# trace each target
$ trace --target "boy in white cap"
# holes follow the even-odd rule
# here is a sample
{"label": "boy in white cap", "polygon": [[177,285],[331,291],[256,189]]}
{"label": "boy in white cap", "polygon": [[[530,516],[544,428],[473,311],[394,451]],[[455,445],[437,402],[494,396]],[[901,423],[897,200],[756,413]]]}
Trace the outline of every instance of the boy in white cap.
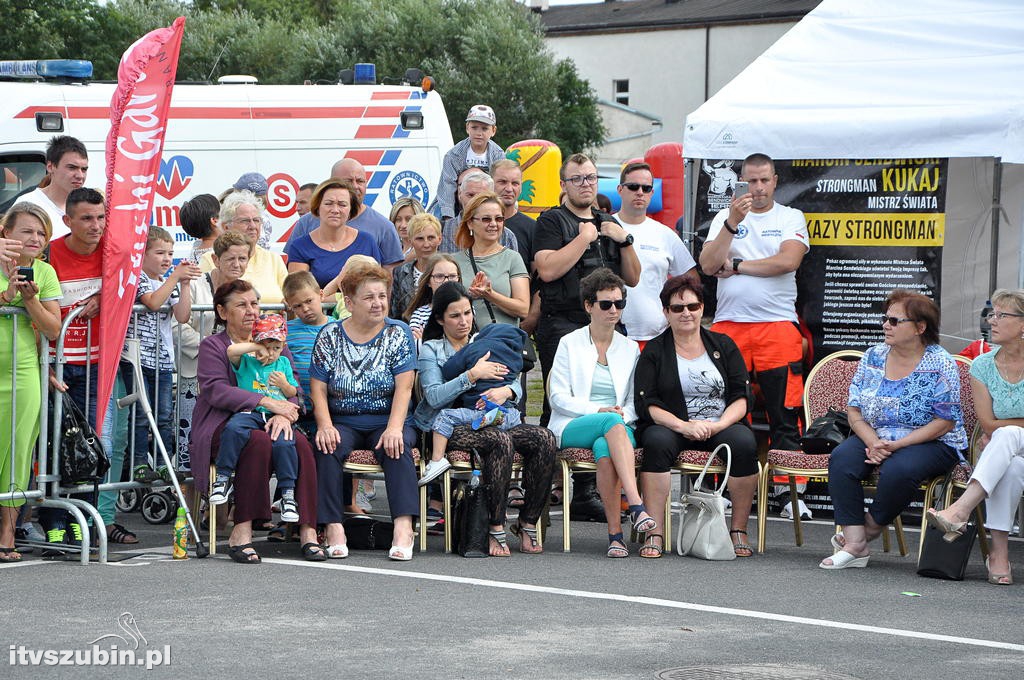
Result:
{"label": "boy in white cap", "polygon": [[495,112],[487,105],[477,104],[470,109],[466,119],[467,138],[455,144],[444,157],[441,175],[435,198],[428,211],[439,217],[442,223],[458,214],[455,206],[458,178],[463,171],[470,168],[478,168],[488,173],[491,165],[505,157],[503,149],[491,140],[497,130]]}

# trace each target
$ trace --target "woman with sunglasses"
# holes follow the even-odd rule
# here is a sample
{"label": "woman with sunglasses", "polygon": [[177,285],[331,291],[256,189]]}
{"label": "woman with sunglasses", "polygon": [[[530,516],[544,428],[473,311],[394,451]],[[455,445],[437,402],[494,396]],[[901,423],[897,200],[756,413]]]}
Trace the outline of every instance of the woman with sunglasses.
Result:
{"label": "woman with sunglasses", "polygon": [[[882,323],[884,342],[869,348],[861,360],[850,386],[847,411],[852,434],[832,452],[829,463],[829,488],[835,510],[835,523],[844,529],[831,540],[836,553],[820,562],[822,569],[866,567],[869,560],[869,544],[911,503],[922,481],[946,474],[959,460],[959,452],[967,447],[960,402],[960,381],[957,367],[951,356],[938,344],[940,313],[936,304],[920,293],[896,289],[885,299]],[[877,473],[876,492],[869,511],[865,512],[863,481]]]}
{"label": "woman with sunglasses", "polygon": [[[644,452],[640,478],[646,507],[651,508],[659,525],[664,523],[664,511],[670,490],[670,471],[682,450],[712,451],[720,444],[728,444],[731,450],[731,471],[728,486],[732,503],[731,535],[736,556],[749,558],[754,552],[746,540],[749,515],[757,486],[758,466],[755,437],[746,422],[750,396],[750,383],[744,360],[734,342],[726,335],[702,328],[703,288],[699,282],[682,275],[668,279],[659,295],[669,328],[647,343],[638,361],[635,380],[635,405],[639,420],[638,437]],[[663,552],[663,535],[649,534],[640,553],[641,557],[658,558]]]}
{"label": "woman with sunglasses", "polygon": [[620,488],[625,491],[633,528],[639,533],[654,532],[659,524],[646,510],[636,484],[634,450],[636,413],[633,402],[633,380],[639,349],[637,343],[615,331],[625,305],[625,285],[622,279],[607,268],[600,268],[583,278],[580,285],[583,306],[591,320],[589,325],[571,332],[560,340],[549,377],[548,394],[552,412],[549,427],[558,440],[560,448],[581,448],[591,450],[597,467],[597,488],[604,507],[608,530],[608,558],[629,557],[621,527]]}
{"label": "woman with sunglasses", "polygon": [[455,237],[456,244],[462,249],[452,256],[459,266],[462,280],[468,282],[468,292],[473,301],[475,317],[480,327],[495,323],[504,323],[518,326],[520,320],[528,314],[530,302],[529,273],[518,251],[503,246],[501,241],[504,230],[504,208],[498,197],[492,193],[483,193],[472,198],[465,207]]}
{"label": "woman with sunglasses", "polygon": [[971,380],[975,412],[984,434],[980,444],[983,449],[966,489],[957,501],[942,511],[927,510],[927,521],[946,533],[946,539],[952,541],[961,535],[975,507],[985,500],[986,506],[986,526],[991,536],[990,551],[986,562],[989,583],[1010,586],[1013,582],[1010,565],[1008,537],[1024,490],[1024,290],[997,290],[991,296],[994,311],[987,316],[991,324],[991,339],[999,348],[976,358],[971,367]]}

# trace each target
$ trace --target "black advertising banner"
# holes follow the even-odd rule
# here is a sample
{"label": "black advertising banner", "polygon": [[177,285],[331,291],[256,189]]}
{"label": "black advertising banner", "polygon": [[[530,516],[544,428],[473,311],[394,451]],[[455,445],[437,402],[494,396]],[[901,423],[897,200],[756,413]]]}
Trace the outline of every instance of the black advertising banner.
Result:
{"label": "black advertising banner", "polygon": [[[947,159],[775,160],[778,179],[775,201],[804,211],[811,245],[798,273],[798,313],[812,331],[817,359],[839,349],[863,349],[882,340],[880,322],[883,300],[895,287],[918,291],[938,302],[940,298],[941,253],[944,242]],[[742,167],[739,160],[702,160],[695,207],[695,227],[703,238],[716,212],[728,206]]]}

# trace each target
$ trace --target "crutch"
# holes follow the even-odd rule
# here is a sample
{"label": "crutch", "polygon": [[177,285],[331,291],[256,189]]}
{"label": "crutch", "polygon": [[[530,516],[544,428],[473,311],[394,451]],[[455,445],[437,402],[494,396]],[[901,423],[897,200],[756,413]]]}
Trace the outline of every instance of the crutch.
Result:
{"label": "crutch", "polygon": [[163,462],[169,472],[168,476],[175,491],[179,503],[185,510],[188,525],[196,540],[196,556],[203,559],[209,555],[209,551],[202,539],[193,520],[189,507],[178,481],[174,466],[167,451],[159,431],[148,397],[144,388],[143,376],[139,356],[139,343],[137,339],[127,338],[125,342],[126,346],[125,350],[122,354],[122,359],[128,360],[132,367],[134,379],[133,392],[116,401],[119,408],[126,408],[135,402],[146,416]]}

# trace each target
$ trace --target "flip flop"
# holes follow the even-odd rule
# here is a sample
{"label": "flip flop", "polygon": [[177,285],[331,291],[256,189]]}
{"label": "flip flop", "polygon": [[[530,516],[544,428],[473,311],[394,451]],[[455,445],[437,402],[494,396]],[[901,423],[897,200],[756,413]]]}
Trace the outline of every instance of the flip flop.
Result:
{"label": "flip flop", "polygon": [[[744,541],[738,543],[734,543],[734,552],[737,557],[751,557],[753,554],[753,549],[749,544]],[[748,536],[747,531],[743,530],[731,530],[729,535],[736,534],[741,534],[744,536]]]}
{"label": "flip flop", "polygon": [[0,563],[14,563],[22,561],[22,556],[16,547],[4,547],[0,546]]}

